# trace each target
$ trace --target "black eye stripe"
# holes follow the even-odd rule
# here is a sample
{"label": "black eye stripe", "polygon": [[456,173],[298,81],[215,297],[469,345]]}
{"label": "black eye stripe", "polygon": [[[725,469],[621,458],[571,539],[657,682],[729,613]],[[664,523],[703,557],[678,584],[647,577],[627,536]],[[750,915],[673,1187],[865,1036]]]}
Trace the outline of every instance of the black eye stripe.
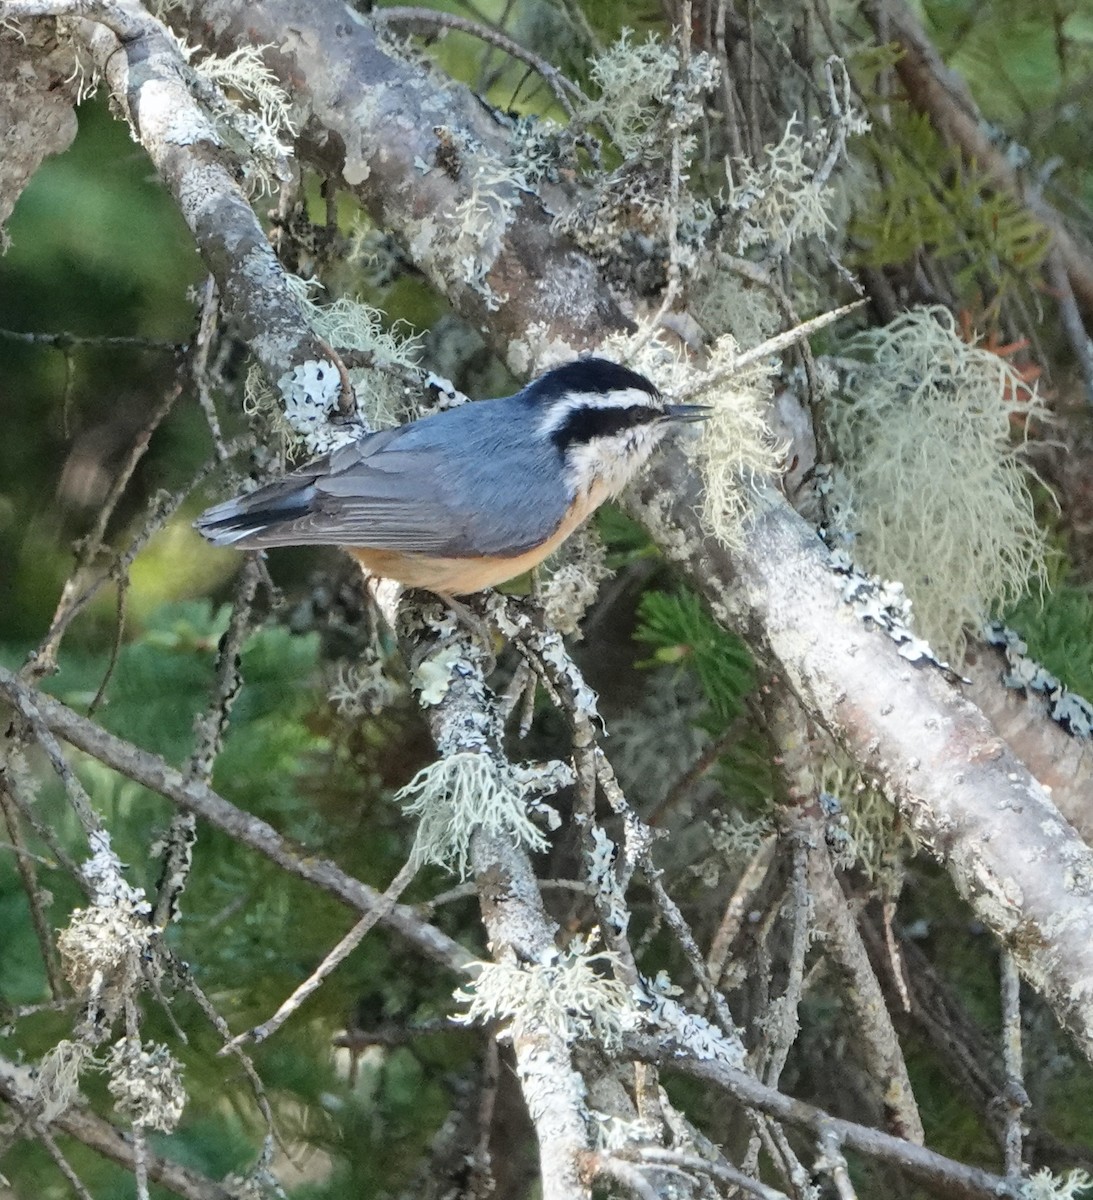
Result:
{"label": "black eye stripe", "polygon": [[564,454],[570,446],[586,444],[594,438],[614,435],[629,429],[653,423],[663,415],[660,411],[647,405],[637,404],[631,406],[599,408],[583,406],[569,412],[557,429],[552,432],[551,437],[559,452]]}

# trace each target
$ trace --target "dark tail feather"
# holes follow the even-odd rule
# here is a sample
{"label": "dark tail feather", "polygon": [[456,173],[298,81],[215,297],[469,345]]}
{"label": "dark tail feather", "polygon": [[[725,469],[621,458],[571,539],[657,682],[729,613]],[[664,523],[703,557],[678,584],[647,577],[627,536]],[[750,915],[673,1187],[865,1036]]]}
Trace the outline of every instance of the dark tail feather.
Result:
{"label": "dark tail feather", "polygon": [[260,489],[249,495],[234,498],[206,510],[194,523],[194,527],[211,543],[218,546],[240,545],[253,538],[253,545],[262,545],[261,535],[267,531],[308,514],[315,492],[313,485],[286,487],[283,482]]}

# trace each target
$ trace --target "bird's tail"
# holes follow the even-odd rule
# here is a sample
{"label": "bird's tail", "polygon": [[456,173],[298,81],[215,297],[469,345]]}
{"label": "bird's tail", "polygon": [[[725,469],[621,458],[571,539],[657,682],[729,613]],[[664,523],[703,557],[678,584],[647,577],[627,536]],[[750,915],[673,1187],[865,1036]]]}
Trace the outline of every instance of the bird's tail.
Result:
{"label": "bird's tail", "polygon": [[291,479],[276,482],[247,495],[239,496],[209,508],[194,522],[194,527],[215,546],[235,546],[256,548],[277,543],[283,539],[275,531],[285,532],[285,526],[308,514],[315,495],[315,488],[312,482]]}

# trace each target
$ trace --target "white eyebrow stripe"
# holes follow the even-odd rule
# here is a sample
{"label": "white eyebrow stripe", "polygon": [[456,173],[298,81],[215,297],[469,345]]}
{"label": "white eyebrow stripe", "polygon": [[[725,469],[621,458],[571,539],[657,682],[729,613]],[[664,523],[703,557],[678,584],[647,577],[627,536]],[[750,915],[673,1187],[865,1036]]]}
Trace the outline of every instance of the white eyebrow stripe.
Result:
{"label": "white eyebrow stripe", "polygon": [[597,392],[573,392],[555,401],[548,407],[540,426],[539,432],[544,437],[549,436],[561,428],[570,414],[582,408],[629,408],[639,406],[654,408],[660,405],[659,398],[640,388],[628,388],[605,393]]}

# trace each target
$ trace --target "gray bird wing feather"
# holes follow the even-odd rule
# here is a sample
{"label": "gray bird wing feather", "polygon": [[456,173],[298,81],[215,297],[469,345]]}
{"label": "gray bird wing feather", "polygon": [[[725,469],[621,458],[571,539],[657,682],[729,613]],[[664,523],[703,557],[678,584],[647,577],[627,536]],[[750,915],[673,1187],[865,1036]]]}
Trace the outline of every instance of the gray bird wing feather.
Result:
{"label": "gray bird wing feather", "polygon": [[248,548],[312,544],[336,544],[451,557],[520,554],[547,539],[559,525],[570,502],[550,445],[514,445],[504,412],[495,410],[505,400],[472,404],[360,439],[270,485],[207,510],[194,524],[213,543]]}

